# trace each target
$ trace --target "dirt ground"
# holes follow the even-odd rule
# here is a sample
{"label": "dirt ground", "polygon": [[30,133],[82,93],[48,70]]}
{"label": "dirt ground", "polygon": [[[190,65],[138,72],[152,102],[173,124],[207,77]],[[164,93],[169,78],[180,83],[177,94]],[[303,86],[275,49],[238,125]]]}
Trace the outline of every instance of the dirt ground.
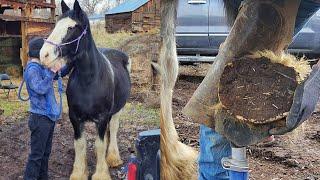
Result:
{"label": "dirt ground", "polygon": [[[249,157],[250,167],[250,179],[264,180],[297,179],[320,179],[320,115],[315,113],[312,118],[301,127],[288,135],[282,136],[277,136],[275,145],[271,147],[263,147],[253,146],[249,147],[247,153]],[[27,114],[22,112],[12,117],[2,117],[2,125],[0,122],[0,180],[11,180],[22,179],[25,164],[29,150],[29,132],[26,118]],[[209,65],[201,65],[200,67],[194,66],[182,67],[180,76],[175,88],[173,103],[174,109],[174,118],[178,132],[183,142],[199,149],[199,125],[194,123],[188,118],[181,114],[181,110],[191,96],[202,80]],[[129,149],[134,143],[138,133],[145,130],[157,128],[158,111],[147,109],[138,102],[144,102],[140,98],[132,97],[129,105],[127,105],[124,115],[121,119],[121,125],[119,133],[119,146],[122,158],[126,164],[129,157]],[[50,179],[56,180],[67,179],[72,171],[72,165],[74,157],[73,140],[73,131],[67,116],[64,113],[63,120],[59,121],[55,130],[52,153],[49,166]],[[88,166],[91,175],[94,171],[95,163],[94,147],[95,129],[92,123],[86,126],[88,141]],[[125,164],[121,167],[110,169],[113,179],[123,179],[123,172]]]}
{"label": "dirt ground", "polygon": [[[29,142],[30,134],[28,128],[26,113],[20,120],[12,119],[6,120],[0,127],[0,142],[1,146],[0,151],[0,180],[15,180],[22,179],[25,165],[29,150]],[[49,167],[49,171],[50,179],[59,180],[67,179],[71,173],[74,159],[73,136],[73,130],[66,114],[64,114],[62,119],[56,124],[53,142],[53,147]],[[154,116],[154,114],[149,114],[136,108],[142,108],[138,105],[132,103],[129,107],[127,106],[124,113],[126,115],[122,117],[118,135],[119,143],[118,141],[121,156],[126,164],[130,154],[128,149],[134,147],[133,145],[139,132],[152,129],[159,128],[155,122],[152,122],[150,117],[147,118],[149,122],[143,122],[144,117],[142,116],[145,114],[150,116]],[[87,149],[88,167],[91,174],[94,172],[95,163],[94,144],[96,133],[94,124],[86,124],[86,132],[88,141]],[[110,169],[113,179],[123,179],[124,175],[123,167]],[[130,119],[131,115],[134,120]],[[157,118],[158,117],[152,117],[152,119]],[[137,113],[136,111],[142,111]]]}

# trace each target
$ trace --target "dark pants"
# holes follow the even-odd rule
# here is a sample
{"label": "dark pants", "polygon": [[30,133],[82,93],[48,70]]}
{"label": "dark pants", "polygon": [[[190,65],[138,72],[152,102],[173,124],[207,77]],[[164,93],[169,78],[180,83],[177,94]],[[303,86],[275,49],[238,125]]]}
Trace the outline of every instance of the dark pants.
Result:
{"label": "dark pants", "polygon": [[45,116],[31,113],[29,120],[29,126],[31,133],[31,152],[29,155],[24,177],[25,180],[48,180],[48,163],[52,145],[52,140],[54,129],[55,123]]}

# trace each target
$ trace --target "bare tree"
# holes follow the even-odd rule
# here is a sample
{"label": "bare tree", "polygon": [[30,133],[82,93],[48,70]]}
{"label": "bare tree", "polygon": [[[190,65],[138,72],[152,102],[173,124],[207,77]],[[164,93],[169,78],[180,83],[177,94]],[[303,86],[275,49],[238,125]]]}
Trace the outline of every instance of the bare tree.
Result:
{"label": "bare tree", "polygon": [[111,1],[109,0],[105,0],[107,1],[103,1],[100,6],[100,12],[105,12],[111,8],[113,7]]}
{"label": "bare tree", "polygon": [[90,15],[94,14],[96,12],[98,5],[104,1],[105,0],[84,0],[80,1],[80,2],[84,11],[86,11],[87,14]]}
{"label": "bare tree", "polygon": [[116,0],[116,5],[118,5],[126,1],[124,0]]}
{"label": "bare tree", "polygon": [[[111,1],[109,0],[78,0],[81,5],[81,6],[83,9],[89,16],[94,14],[97,13],[105,12],[107,10],[111,7],[112,7]],[[56,13],[59,14],[61,13],[61,5],[60,7],[61,0],[55,0],[56,2],[57,7],[56,9]],[[68,6],[72,8],[74,0],[65,0]],[[120,1],[119,0],[116,0],[116,1]],[[121,1],[123,1],[124,0],[120,0]]]}

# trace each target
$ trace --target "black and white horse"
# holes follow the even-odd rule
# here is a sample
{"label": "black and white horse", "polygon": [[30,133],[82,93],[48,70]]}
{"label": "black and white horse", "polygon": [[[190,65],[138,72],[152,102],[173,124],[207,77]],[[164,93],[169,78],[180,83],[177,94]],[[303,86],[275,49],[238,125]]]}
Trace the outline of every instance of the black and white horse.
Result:
{"label": "black and white horse", "polygon": [[93,40],[87,15],[82,10],[77,0],[76,0],[72,11],[62,0],[62,15],[57,22],[53,31],[46,41],[40,52],[41,63],[48,67],[56,63],[63,58],[68,64],[72,64],[73,68],[67,87],[67,95],[69,110],[69,116],[74,129],[74,135],[75,159],[72,173],[70,179],[87,179],[88,177],[86,158],[86,138],[84,134],[84,123],[88,121],[95,122],[98,134],[95,142],[97,161],[96,170],[91,179],[111,179],[108,169],[108,165],[112,167],[122,164],[119,152],[116,138],[119,125],[119,114],[125,105],[130,93],[129,60],[128,56],[120,51],[109,49],[98,49]]}

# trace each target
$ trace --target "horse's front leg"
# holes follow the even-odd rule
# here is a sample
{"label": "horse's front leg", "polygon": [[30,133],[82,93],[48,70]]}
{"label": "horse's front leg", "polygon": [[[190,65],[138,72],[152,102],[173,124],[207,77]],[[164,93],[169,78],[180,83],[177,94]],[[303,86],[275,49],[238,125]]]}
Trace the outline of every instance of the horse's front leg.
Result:
{"label": "horse's front leg", "polygon": [[83,131],[84,122],[71,115],[69,115],[74,129],[74,143],[75,153],[75,157],[72,174],[71,173],[70,180],[87,180],[88,178],[88,174],[86,158],[86,137]]}
{"label": "horse's front leg", "polygon": [[123,162],[121,159],[119,152],[118,144],[117,139],[117,135],[119,127],[119,118],[121,114],[121,109],[120,111],[112,116],[109,127],[110,133],[109,140],[110,140],[108,148],[107,159],[106,157],[107,162],[110,167],[116,167],[124,163]]}
{"label": "horse's front leg", "polygon": [[97,162],[96,166],[96,170],[92,177],[92,180],[111,180],[111,178],[108,167],[105,157],[106,157],[106,153],[108,141],[108,137],[106,131],[107,127],[108,129],[108,124],[110,121],[111,117],[110,116],[106,118],[104,118],[99,120],[99,123],[97,123],[97,127],[98,135],[96,138],[95,144],[96,152],[96,158]]}

